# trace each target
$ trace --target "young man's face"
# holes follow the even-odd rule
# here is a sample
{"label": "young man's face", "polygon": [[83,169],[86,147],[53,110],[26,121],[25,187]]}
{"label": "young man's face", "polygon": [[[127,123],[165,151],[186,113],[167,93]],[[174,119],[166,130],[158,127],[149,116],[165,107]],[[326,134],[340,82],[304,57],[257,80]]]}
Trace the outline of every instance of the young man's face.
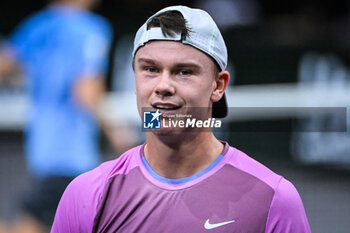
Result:
{"label": "young man's face", "polygon": [[[215,64],[208,55],[190,46],[178,42],[164,41],[153,41],[140,48],[135,55],[134,68],[136,80],[136,90],[138,110],[142,116],[142,108],[146,107],[162,112],[163,116],[179,114],[196,115],[200,118],[205,119],[210,116],[211,110],[209,109],[213,100],[213,92],[217,86],[216,81],[218,74],[215,70]],[[201,107],[202,110],[200,116],[194,107]]]}

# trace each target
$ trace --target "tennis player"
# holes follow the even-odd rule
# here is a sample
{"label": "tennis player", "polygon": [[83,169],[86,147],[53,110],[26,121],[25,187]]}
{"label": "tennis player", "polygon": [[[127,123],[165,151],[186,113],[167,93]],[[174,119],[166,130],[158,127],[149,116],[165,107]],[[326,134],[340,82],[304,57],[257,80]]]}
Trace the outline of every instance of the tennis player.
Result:
{"label": "tennis player", "polygon": [[[60,201],[51,233],[86,233],[90,232],[147,233],[211,232],[278,233],[309,233],[310,229],[301,199],[296,189],[291,183],[240,151],[217,139],[210,130],[195,130],[184,127],[162,127],[147,131],[145,143],[126,152],[118,159],[104,163],[95,169],[76,178],[67,188]],[[136,34],[133,55],[133,67],[135,72],[137,104],[140,115],[145,116],[144,108],[151,108],[154,120],[168,119],[172,116],[196,116],[197,120],[224,117],[227,113],[227,106],[224,94],[229,78],[229,73],[225,70],[227,62],[227,50],[221,34],[211,17],[204,11],[183,6],[174,6],[163,9],[149,18]]]}

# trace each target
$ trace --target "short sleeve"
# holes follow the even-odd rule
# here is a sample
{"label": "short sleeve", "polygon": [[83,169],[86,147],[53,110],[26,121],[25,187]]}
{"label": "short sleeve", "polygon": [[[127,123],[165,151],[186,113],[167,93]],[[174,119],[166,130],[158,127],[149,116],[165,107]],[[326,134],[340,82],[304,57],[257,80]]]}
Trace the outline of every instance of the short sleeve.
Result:
{"label": "short sleeve", "polygon": [[66,189],[61,199],[57,209],[53,225],[50,233],[89,233],[92,231],[93,223],[98,203],[101,198],[102,189],[103,187],[99,173],[99,167],[89,172],[83,174],[79,176],[70,183]]}
{"label": "short sleeve", "polygon": [[294,185],[285,179],[283,177],[275,191],[275,192],[270,208],[267,221],[265,233],[311,233],[310,227],[307,218],[302,201]]}

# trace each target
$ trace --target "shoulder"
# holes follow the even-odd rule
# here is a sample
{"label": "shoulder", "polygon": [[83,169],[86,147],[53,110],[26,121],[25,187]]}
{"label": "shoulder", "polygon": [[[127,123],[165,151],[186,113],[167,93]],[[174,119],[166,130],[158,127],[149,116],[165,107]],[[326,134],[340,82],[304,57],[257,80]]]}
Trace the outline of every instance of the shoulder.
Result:
{"label": "shoulder", "polygon": [[112,28],[106,19],[101,16],[88,12],[80,12],[80,14],[71,16],[74,20],[68,17],[67,22],[63,22],[61,26],[64,26],[63,30],[66,31],[69,36],[71,43],[75,44],[77,48],[83,49],[83,51],[87,53],[89,57],[93,57],[104,58],[108,52],[112,42],[113,34]]}
{"label": "shoulder", "polygon": [[138,156],[141,145],[129,150],[123,154],[117,159],[105,162],[96,168],[79,176],[72,181],[67,188],[64,194],[66,198],[72,201],[77,201],[80,203],[85,202],[84,206],[89,206],[93,209],[97,208],[98,202],[101,200],[104,189],[110,179],[119,174],[125,174],[135,166],[137,166],[137,159],[133,157]]}
{"label": "shoulder", "polygon": [[68,187],[74,190],[79,190],[79,194],[82,189],[87,188],[87,192],[94,192],[101,193],[103,188],[108,182],[108,180],[118,174],[128,173],[129,170],[138,165],[138,161],[136,157],[140,154],[140,149],[143,147],[140,145],[129,150],[124,153],[119,157],[117,159],[105,162],[96,168],[92,170],[81,175],[74,179]]}
{"label": "shoulder", "polygon": [[270,187],[273,191],[271,196],[266,224],[266,232],[285,233],[293,233],[291,232],[306,233],[311,232],[308,223],[306,215],[302,201],[298,192],[294,185],[289,181],[283,177],[277,174],[259,162],[255,160],[236,148],[230,147],[228,153],[230,156],[230,164],[236,168],[256,178]]}
{"label": "shoulder", "polygon": [[102,16],[96,14],[91,12],[85,12],[74,18],[78,19],[80,19],[75,21],[77,25],[81,27],[81,30],[85,32],[86,33],[97,33],[104,34],[110,36],[111,32],[112,34],[112,29],[111,25],[107,19]]}
{"label": "shoulder", "polygon": [[46,9],[43,9],[43,10],[33,13],[28,16],[18,23],[18,24],[14,29],[10,37],[11,38],[19,37],[30,36],[32,30],[37,30],[39,26],[47,21],[47,13]]}
{"label": "shoulder", "polygon": [[230,164],[237,169],[238,169],[254,177],[263,182],[267,185],[274,190],[278,187],[278,185],[282,178],[283,177],[277,174],[261,163],[252,158],[243,152],[233,147],[229,147],[227,154],[230,156],[229,164]]}
{"label": "shoulder", "polygon": [[[236,148],[230,147],[230,149],[232,156],[230,162],[234,167],[255,177],[259,180],[263,182],[271,188],[274,192],[272,201],[291,201],[300,199],[299,195],[294,185],[289,181],[283,177],[281,175],[277,174],[261,163],[255,160]],[[289,203],[284,203],[287,205]]]}
{"label": "shoulder", "polygon": [[14,29],[7,39],[6,46],[12,54],[11,55],[17,58],[21,59],[27,55],[28,51],[27,49],[35,43],[37,36],[41,33],[42,27],[46,23],[47,19],[47,12],[44,8],[43,10],[39,11],[28,16],[20,22]]}
{"label": "shoulder", "polygon": [[95,22],[95,24],[96,24],[103,27],[111,27],[111,26],[108,20],[104,17],[100,15],[93,13],[89,13],[89,17],[91,21]]}
{"label": "shoulder", "polygon": [[42,9],[42,10],[35,12],[29,15],[21,21],[20,25],[34,25],[38,23],[45,22],[45,18],[47,21],[47,17],[48,13],[47,9]]}
{"label": "shoulder", "polygon": [[103,197],[104,190],[110,179],[119,174],[123,174],[129,171],[134,166],[136,166],[136,158],[133,158],[139,154],[141,146],[138,146],[126,152],[117,159],[103,163],[98,167],[75,178],[67,187],[61,199],[56,212],[54,223],[51,231],[56,233],[63,232],[90,232],[93,226],[93,222],[96,215],[97,208],[99,203]]}

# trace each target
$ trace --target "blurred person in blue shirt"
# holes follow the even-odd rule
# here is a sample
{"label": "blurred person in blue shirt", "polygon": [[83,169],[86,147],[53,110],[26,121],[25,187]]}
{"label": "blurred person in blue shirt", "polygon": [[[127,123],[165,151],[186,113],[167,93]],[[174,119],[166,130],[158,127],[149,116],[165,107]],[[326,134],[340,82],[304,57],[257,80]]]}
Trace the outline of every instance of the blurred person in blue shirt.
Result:
{"label": "blurred person in blue shirt", "polygon": [[14,230],[18,232],[45,232],[45,227],[50,227],[58,201],[67,184],[76,176],[97,166],[101,160],[98,148],[98,125],[95,113],[98,104],[104,92],[104,76],[107,69],[108,55],[112,34],[110,25],[105,19],[88,11],[96,4],[98,0],[58,0],[52,2],[42,10],[30,16],[21,23],[10,36],[6,45],[0,53],[0,76],[4,76],[19,67],[27,78],[26,82],[30,99],[30,109],[28,115],[28,123],[26,129],[26,158],[29,172],[34,176],[35,183],[31,184],[33,190],[25,195],[23,202],[23,215]]}

